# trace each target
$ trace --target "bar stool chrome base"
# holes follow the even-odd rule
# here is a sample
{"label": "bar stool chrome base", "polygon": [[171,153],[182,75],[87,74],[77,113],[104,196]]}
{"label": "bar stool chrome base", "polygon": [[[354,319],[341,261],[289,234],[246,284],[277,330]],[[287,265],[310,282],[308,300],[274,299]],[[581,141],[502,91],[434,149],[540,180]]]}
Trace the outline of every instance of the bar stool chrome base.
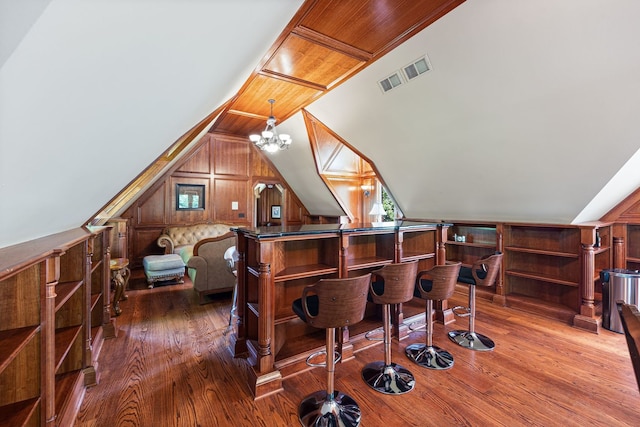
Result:
{"label": "bar stool chrome base", "polygon": [[412,373],[405,368],[395,363],[386,366],[381,360],[367,364],[362,370],[362,377],[365,382],[376,391],[386,394],[403,394],[412,390],[415,386],[415,379]]}
{"label": "bar stool chrome base", "polygon": [[360,424],[361,416],[361,411],[357,403],[349,396],[336,390],[331,396],[325,391],[318,391],[306,397],[301,403],[298,408],[298,414],[300,422],[305,426],[324,427],[355,427]]}
{"label": "bar stool chrome base", "polygon": [[478,351],[492,351],[495,347],[495,343],[491,339],[484,335],[464,330],[448,331],[448,336],[452,341],[465,348]]}
{"label": "bar stool chrome base", "polygon": [[416,343],[407,346],[405,349],[405,353],[407,357],[417,364],[423,367],[436,370],[444,370],[452,368],[454,364],[454,358],[450,353],[436,346],[428,346],[425,344]]}

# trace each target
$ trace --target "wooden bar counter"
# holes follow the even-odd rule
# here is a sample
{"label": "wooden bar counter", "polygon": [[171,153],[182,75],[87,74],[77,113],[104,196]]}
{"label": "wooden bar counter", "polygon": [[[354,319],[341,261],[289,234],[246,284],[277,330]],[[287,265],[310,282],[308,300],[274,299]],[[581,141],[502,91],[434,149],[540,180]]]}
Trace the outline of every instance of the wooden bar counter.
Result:
{"label": "wooden bar counter", "polygon": [[[254,397],[259,398],[281,390],[283,378],[309,368],[305,362],[308,355],[324,347],[324,331],[309,327],[294,314],[291,308],[292,302],[301,296],[303,288],[323,278],[351,277],[365,274],[388,263],[418,260],[420,270],[445,262],[445,247],[447,224],[405,221],[368,224],[319,224],[283,227],[233,228],[238,238],[238,326],[236,335],[231,339],[235,357],[246,357],[248,361],[248,382]],[[364,321],[343,331],[338,340],[344,361],[352,358],[354,352],[374,343],[364,340],[364,333],[382,326],[375,305],[369,305]],[[394,336],[401,339],[407,330],[399,327],[405,317],[425,315],[423,304],[418,304],[411,313],[401,307],[393,315]]]}

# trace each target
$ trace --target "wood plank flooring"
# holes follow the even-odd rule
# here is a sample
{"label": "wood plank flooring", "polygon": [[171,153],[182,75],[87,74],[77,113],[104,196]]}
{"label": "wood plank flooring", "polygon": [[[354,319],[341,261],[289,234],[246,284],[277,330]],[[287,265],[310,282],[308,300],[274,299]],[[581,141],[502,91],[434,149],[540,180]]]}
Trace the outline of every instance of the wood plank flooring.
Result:
{"label": "wood plank flooring", "polygon": [[[392,360],[410,369],[416,377],[416,388],[403,396],[389,396],[375,392],[363,383],[359,372],[367,362],[384,359],[382,344],[356,352],[356,358],[336,366],[336,389],[349,393],[362,408],[362,426],[635,426],[640,425],[640,398],[623,334],[604,330],[598,335],[576,329],[558,322],[479,300],[476,329],[496,341],[496,350],[485,353],[470,351],[453,344],[444,331],[468,326],[465,318],[446,326],[436,323],[433,342],[454,354],[455,364],[451,370],[434,372],[412,364],[403,353],[405,345],[425,339],[425,332],[412,332],[408,338],[393,344]],[[209,304],[201,306],[191,283],[128,291],[129,299],[121,303],[123,314],[117,318],[118,337],[105,341],[99,359],[100,383],[87,391],[76,421],[77,427],[128,426],[156,427],[169,426],[298,426],[297,406],[303,396],[326,387],[326,374],[321,367],[287,378],[282,393],[254,401],[245,382],[245,360],[233,358],[223,333],[227,327],[230,294],[222,295]],[[463,303],[467,296],[456,294],[452,302]]]}

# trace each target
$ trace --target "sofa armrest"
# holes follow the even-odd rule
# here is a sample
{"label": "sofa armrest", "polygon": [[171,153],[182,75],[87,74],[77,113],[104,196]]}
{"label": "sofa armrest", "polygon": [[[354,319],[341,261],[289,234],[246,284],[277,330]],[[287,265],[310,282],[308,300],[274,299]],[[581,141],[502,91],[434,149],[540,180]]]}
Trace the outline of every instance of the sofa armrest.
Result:
{"label": "sofa armrest", "polygon": [[190,275],[195,289],[199,289],[206,288],[206,284],[208,283],[208,273],[207,260],[200,256],[192,256],[188,261],[187,267],[194,270],[196,274]]}
{"label": "sofa armrest", "polygon": [[167,254],[171,254],[174,252],[175,246],[173,241],[169,235],[163,234],[157,239],[157,245],[160,247],[164,248],[164,253]]}

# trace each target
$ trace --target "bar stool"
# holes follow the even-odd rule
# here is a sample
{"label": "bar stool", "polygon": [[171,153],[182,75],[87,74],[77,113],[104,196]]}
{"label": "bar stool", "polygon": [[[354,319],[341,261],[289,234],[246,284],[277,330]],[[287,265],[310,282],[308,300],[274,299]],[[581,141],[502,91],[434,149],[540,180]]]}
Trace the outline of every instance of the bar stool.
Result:
{"label": "bar stool", "polygon": [[227,267],[231,273],[235,276],[235,281],[233,289],[232,300],[232,306],[230,310],[229,317],[229,324],[227,328],[223,334],[226,335],[234,328],[233,319],[237,317],[237,297],[238,287],[237,274],[237,270],[235,265],[239,258],[239,255],[236,246],[232,246],[227,249],[223,255],[223,259],[227,262]]}
{"label": "bar stool", "polygon": [[469,307],[457,306],[451,310],[458,316],[463,317],[469,317],[469,330],[453,330],[448,333],[449,338],[460,346],[470,349],[480,351],[489,351],[495,349],[495,343],[488,337],[475,332],[475,314],[476,310],[475,303],[476,286],[491,286],[495,283],[499,270],[503,254],[497,251],[495,254],[479,259],[470,267],[461,267],[460,272],[458,277],[458,281],[469,285]]}
{"label": "bar stool", "polygon": [[[359,426],[361,415],[360,408],[353,398],[334,389],[334,379],[335,363],[340,359],[340,355],[335,352],[335,334],[336,328],[340,328],[358,323],[363,319],[366,307],[368,290],[371,274],[343,279],[321,279],[317,283],[304,287],[301,298],[294,301],[292,305],[293,311],[308,324],[317,328],[326,328],[326,358],[327,386],[326,391],[318,391],[305,397],[298,407],[298,414],[300,422],[305,426]],[[319,353],[314,353],[306,360],[310,366],[309,360]]]}
{"label": "bar stool", "polygon": [[373,303],[382,305],[383,313],[383,320],[384,361],[377,361],[367,364],[362,371],[362,377],[367,384],[377,391],[387,394],[402,394],[411,391],[415,385],[415,380],[413,374],[402,366],[391,362],[391,323],[390,308],[392,304],[405,303],[413,298],[417,268],[417,260],[412,262],[388,264],[380,269],[372,271],[372,275],[378,276],[382,281],[372,281],[369,292],[369,298]]}
{"label": "bar stool", "polygon": [[433,345],[432,334],[433,336],[433,300],[445,300],[451,298],[454,292],[461,264],[461,262],[436,265],[430,269],[419,272],[416,280],[414,296],[419,297],[426,300],[426,325],[427,329],[426,344],[422,343],[416,343],[408,345],[405,349],[405,354],[414,362],[423,367],[438,370],[443,370],[451,368],[454,363],[453,357],[449,352]]}

